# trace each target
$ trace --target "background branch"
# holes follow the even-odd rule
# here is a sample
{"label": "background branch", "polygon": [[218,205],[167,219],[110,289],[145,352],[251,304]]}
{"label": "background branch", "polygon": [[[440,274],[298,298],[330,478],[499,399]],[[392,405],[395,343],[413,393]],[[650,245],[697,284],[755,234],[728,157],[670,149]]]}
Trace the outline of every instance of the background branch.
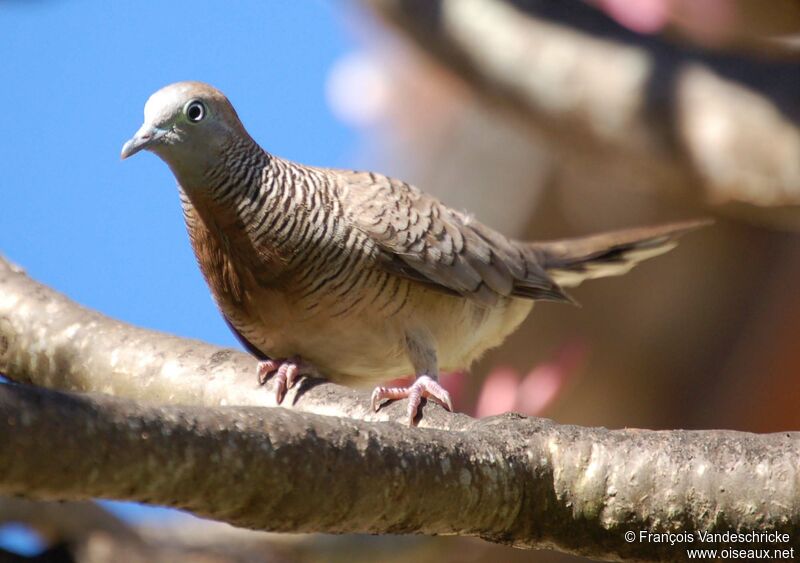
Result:
{"label": "background branch", "polygon": [[[606,168],[630,171],[627,177],[646,177],[646,186],[697,199],[701,193],[715,203],[742,203],[766,206],[800,204],[800,112],[795,101],[800,67],[795,59],[761,58],[743,53],[715,52],[630,32],[584,2],[533,2],[517,0],[365,0],[367,5],[445,67],[462,78],[484,100],[507,111],[545,136],[561,153],[575,160],[600,161]],[[768,215],[796,225],[796,215],[772,209]]]}
{"label": "background branch", "polygon": [[[240,526],[263,530],[474,535],[523,547],[550,547],[573,553],[606,558],[683,558],[682,546],[624,541],[625,530],[675,531],[780,530],[791,534],[791,546],[800,545],[800,508],[795,501],[800,478],[800,433],[761,435],[724,431],[680,431],[612,430],[557,425],[549,421],[512,415],[480,420],[427,408],[424,429],[370,422],[366,395],[327,383],[304,387],[292,409],[218,405],[269,403],[271,395],[253,383],[253,361],[239,353],[131,327],[82,308],[3,261],[0,265],[0,366],[9,377],[46,386],[120,395],[77,395],[23,386],[0,385],[0,492],[55,499],[116,498],[173,506]],[[389,409],[390,417],[402,419],[401,409]]]}

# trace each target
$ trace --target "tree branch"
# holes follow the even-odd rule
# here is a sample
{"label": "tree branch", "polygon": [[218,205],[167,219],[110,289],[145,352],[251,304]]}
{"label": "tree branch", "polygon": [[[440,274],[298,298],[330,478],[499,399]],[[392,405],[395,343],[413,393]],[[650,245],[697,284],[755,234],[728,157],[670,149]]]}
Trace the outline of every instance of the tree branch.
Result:
{"label": "tree branch", "polygon": [[[131,326],[82,307],[60,294],[32,280],[18,268],[0,256],[0,372],[13,380],[65,391],[104,393],[146,402],[218,406],[231,405],[276,406],[271,381],[264,388],[258,385],[256,375],[257,362],[252,356],[238,351]],[[368,420],[403,420],[405,415],[400,405],[392,405],[376,414],[369,407],[369,397],[364,392],[317,381],[303,380],[300,386],[288,392],[284,402],[302,411]],[[464,424],[468,417],[449,416],[437,405],[427,405],[423,421],[443,428]]]}
{"label": "tree branch", "polygon": [[800,204],[800,113],[795,102],[800,66],[795,60],[768,60],[732,53],[715,53],[629,32],[583,2],[534,2],[523,0],[365,0],[366,4],[450,70],[460,76],[486,100],[507,109],[545,135],[562,154],[597,160],[605,167],[630,171],[625,177],[646,178],[646,185],[695,197],[702,192],[715,203],[742,203],[766,206]]}
{"label": "tree branch", "polygon": [[[557,425],[550,421],[513,415],[477,420],[427,406],[422,428],[373,422],[367,395],[326,383],[315,385],[292,397],[293,408],[218,405],[269,405],[271,394],[254,384],[254,362],[241,353],[130,327],[82,308],[0,260],[0,371],[15,379],[51,387],[94,392],[85,396],[22,386],[0,385],[0,492],[72,500],[94,497],[125,499],[177,507],[240,526],[273,531],[404,533],[473,535],[522,547],[547,547],[598,558],[685,559],[684,544],[624,541],[624,531],[647,532],[776,530],[790,534],[790,542],[771,547],[800,546],[800,507],[796,493],[800,484],[800,433],[760,435],[725,431],[680,431],[612,430]],[[379,416],[402,420],[402,409],[393,407]]]}

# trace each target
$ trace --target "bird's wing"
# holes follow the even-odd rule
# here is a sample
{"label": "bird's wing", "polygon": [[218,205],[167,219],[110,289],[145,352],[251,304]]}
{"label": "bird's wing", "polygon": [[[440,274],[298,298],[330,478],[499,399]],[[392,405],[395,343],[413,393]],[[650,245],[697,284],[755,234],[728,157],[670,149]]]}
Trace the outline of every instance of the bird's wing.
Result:
{"label": "bird's wing", "polygon": [[569,299],[548,275],[518,244],[460,212],[447,207],[435,198],[404,182],[374,173],[337,171],[342,205],[350,220],[377,245],[381,265],[394,274],[420,282],[444,292],[461,295],[491,306],[502,296],[514,296],[561,301]]}

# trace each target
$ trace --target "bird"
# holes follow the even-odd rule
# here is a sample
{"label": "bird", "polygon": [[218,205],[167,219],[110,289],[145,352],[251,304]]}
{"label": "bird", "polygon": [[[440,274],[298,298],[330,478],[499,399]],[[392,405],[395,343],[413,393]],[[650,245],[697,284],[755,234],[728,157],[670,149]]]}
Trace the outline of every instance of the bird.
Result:
{"label": "bird", "polygon": [[[412,426],[420,420],[422,400],[430,400],[452,411],[452,399],[439,382],[439,372],[465,369],[488,350],[499,346],[530,313],[535,301],[575,302],[566,290],[585,280],[624,274],[639,262],[672,249],[678,237],[709,222],[703,219],[546,242],[528,242],[511,239],[476,220],[471,214],[450,207],[409,183],[379,173],[306,166],[265,152],[247,132],[229,99],[212,85],[187,80],[171,84],[153,93],[144,105],[144,123],[120,151],[122,160],[146,149],[167,163],[177,181],[185,222],[198,265],[227,324],[248,351],[259,360],[256,377],[261,385],[273,378],[278,405],[301,376],[318,376],[347,386],[375,386],[370,405],[376,412],[388,401],[407,399],[407,423]],[[385,387],[382,382],[414,374],[408,386]]]}

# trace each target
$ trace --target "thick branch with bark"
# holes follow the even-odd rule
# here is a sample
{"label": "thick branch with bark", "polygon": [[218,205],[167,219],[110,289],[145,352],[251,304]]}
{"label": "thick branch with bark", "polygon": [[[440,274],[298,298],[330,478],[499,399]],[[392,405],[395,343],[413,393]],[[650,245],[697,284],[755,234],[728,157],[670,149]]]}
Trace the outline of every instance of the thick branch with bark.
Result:
{"label": "thick branch with bark", "polygon": [[599,558],[683,559],[685,546],[659,542],[625,542],[625,531],[670,532],[773,530],[789,533],[791,542],[773,547],[800,547],[800,473],[800,433],[760,435],[725,431],[652,431],[573,427],[514,415],[476,420],[427,405],[421,429],[378,420],[402,420],[402,406],[394,405],[378,415],[369,413],[367,394],[316,381],[287,398],[291,408],[269,408],[271,394],[255,384],[254,361],[241,353],[131,327],[84,309],[0,260],[0,371],[13,379],[63,391],[8,385],[0,386],[0,492],[56,499],[116,498],[173,506],[233,524],[262,530],[289,531],[449,534],[470,535],[523,547],[548,547]]}
{"label": "thick branch with bark", "polygon": [[800,64],[795,60],[766,59],[735,53],[715,53],[629,32],[582,1],[538,2],[519,0],[365,0],[366,4],[468,84],[486,100],[505,109],[544,134],[563,155],[603,162],[603,166],[630,171],[630,177],[646,178],[646,185],[692,196],[703,193],[716,203],[742,203],[766,206],[800,204],[800,111],[797,104]]}

